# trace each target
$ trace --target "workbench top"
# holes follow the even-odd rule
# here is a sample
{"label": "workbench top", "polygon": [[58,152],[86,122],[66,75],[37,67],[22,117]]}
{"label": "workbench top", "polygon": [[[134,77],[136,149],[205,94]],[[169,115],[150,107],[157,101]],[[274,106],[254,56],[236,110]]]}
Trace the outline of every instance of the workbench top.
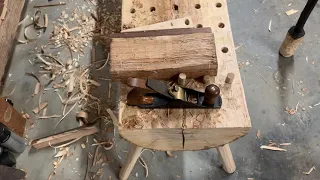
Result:
{"label": "workbench top", "polygon": [[[185,17],[191,18],[194,26],[198,28],[205,27],[211,27],[215,38],[216,51],[218,62],[218,75],[210,80],[220,87],[223,101],[222,108],[218,110],[210,109],[140,109],[136,107],[126,105],[126,94],[129,88],[124,85],[121,86],[121,97],[119,105],[119,122],[116,122],[119,128],[119,133],[127,140],[142,147],[160,150],[197,150],[215,147],[231,142],[247,134],[251,127],[251,123],[248,111],[243,87],[236,57],[226,0],[183,0],[179,1],[169,0],[156,0],[152,1],[146,0],[123,0],[122,9],[122,29],[133,28]],[[205,86],[198,82],[190,80],[189,85],[197,88],[203,92]],[[235,77],[232,84],[226,84],[225,79],[228,73],[234,73]]]}

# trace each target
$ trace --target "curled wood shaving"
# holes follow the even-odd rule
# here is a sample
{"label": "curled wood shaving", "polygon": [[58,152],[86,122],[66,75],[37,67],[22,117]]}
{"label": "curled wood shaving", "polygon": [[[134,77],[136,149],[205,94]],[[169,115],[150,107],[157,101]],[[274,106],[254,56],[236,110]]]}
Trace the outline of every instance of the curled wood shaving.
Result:
{"label": "curled wood shaving", "polygon": [[26,44],[30,42],[29,40],[20,40],[18,39],[17,41],[22,44]]}
{"label": "curled wood shaving", "polygon": [[169,151],[166,151],[166,153],[169,157],[174,158],[176,157]]}
{"label": "curled wood shaving", "polygon": [[314,165],[312,168],[311,166],[311,169],[307,172],[302,172],[306,175],[309,175],[312,171],[316,169]]}
{"label": "curled wood shaving", "polygon": [[100,86],[102,85],[96,81],[95,81],[91,79],[89,79],[88,82],[95,86],[99,87]]}
{"label": "curled wood shaving", "polygon": [[76,102],[69,110],[65,115],[64,113],[64,115],[58,122],[55,126],[55,128],[59,125],[62,120],[72,111],[77,104]]}
{"label": "curled wood shaving", "polygon": [[62,104],[69,104],[67,105],[73,104],[80,100],[80,99],[84,98],[84,95],[79,95],[79,96],[71,98],[66,100],[62,100]]}
{"label": "curled wood shaving", "polygon": [[32,73],[27,72],[24,74],[34,77],[41,85],[41,82],[39,78],[39,77]]}
{"label": "curled wood shaving", "polygon": [[20,78],[18,83],[15,83],[14,87],[11,92],[7,95],[1,96],[4,98],[6,98],[10,96],[14,93],[16,88],[18,84],[20,84],[21,81]]}
{"label": "curled wood shaving", "polygon": [[61,61],[54,57],[50,55],[46,54],[42,54],[42,56],[48,57],[53,59],[54,60],[59,64],[64,67],[64,65]]}
{"label": "curled wood shaving", "polygon": [[23,23],[28,19],[29,19],[30,16],[28,15],[26,15],[23,20],[21,20],[18,24],[19,27],[21,24],[25,24]]}
{"label": "curled wood shaving", "polygon": [[48,62],[41,57],[41,54],[36,54],[36,57],[40,60],[45,64],[49,66],[53,66],[53,64],[49,62]]}
{"label": "curled wood shaving", "polygon": [[39,105],[35,108],[33,110],[34,113],[37,114],[43,109],[48,106],[48,103],[46,102],[42,102],[44,103],[40,103],[40,105]]}
{"label": "curled wood shaving", "polygon": [[139,163],[144,167],[146,175],[145,173],[145,177],[148,177],[148,167],[146,163],[145,162],[142,157],[139,157]]}
{"label": "curled wood shaving", "polygon": [[101,70],[105,67],[109,60],[110,55],[109,52],[107,58],[105,62],[101,67],[95,69],[97,70]]}
{"label": "curled wood shaving", "polygon": [[62,149],[54,156],[55,158],[63,156],[68,154],[69,150],[68,146],[67,148],[64,148]]}
{"label": "curled wood shaving", "polygon": [[141,155],[144,151],[148,151],[152,153],[153,157],[155,157],[155,155],[153,151],[149,149],[143,149],[140,154]]}
{"label": "curled wood shaving", "polygon": [[297,113],[298,108],[299,104],[299,102],[298,102],[295,108],[296,109],[289,109],[288,106],[285,110],[288,114],[292,115]]}
{"label": "curled wood shaving", "polygon": [[93,141],[99,146],[106,150],[107,150],[107,151],[112,149],[114,145],[114,142],[109,142],[111,145],[108,147],[103,146],[100,144],[99,143],[94,137]]}

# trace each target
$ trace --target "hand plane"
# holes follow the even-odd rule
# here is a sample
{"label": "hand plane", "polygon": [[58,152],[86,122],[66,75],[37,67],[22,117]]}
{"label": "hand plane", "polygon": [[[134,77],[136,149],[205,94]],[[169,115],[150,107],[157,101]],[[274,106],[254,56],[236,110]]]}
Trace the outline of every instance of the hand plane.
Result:
{"label": "hand plane", "polygon": [[213,84],[208,85],[205,90],[205,93],[201,92],[191,89],[182,87],[176,84],[170,85],[163,81],[151,79],[146,80],[137,78],[129,78],[127,81],[127,85],[134,87],[127,95],[127,105],[137,106],[141,108],[210,108],[217,109],[221,108],[222,100],[220,94],[220,88]]}

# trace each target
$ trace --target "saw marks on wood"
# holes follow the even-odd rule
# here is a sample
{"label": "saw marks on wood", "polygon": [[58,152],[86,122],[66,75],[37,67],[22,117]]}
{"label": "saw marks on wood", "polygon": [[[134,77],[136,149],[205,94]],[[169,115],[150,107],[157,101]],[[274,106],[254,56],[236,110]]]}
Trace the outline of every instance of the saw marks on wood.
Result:
{"label": "saw marks on wood", "polygon": [[[169,35],[164,36],[144,37],[113,38],[110,47],[111,47],[110,58],[110,70],[113,80],[120,80],[125,81],[130,77],[164,79],[168,79],[180,73],[184,73],[191,78],[197,78],[206,75],[216,75],[217,71],[217,61],[215,51],[214,38],[212,33],[197,33],[193,34]],[[186,31],[183,28],[178,30]]]}

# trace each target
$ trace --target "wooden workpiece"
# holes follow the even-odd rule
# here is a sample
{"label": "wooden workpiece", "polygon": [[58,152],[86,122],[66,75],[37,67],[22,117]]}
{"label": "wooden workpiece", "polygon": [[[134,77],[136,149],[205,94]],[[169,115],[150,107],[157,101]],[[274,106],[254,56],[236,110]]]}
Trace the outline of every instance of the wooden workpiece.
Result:
{"label": "wooden workpiece", "polygon": [[0,45],[1,49],[0,58],[0,80],[4,74],[4,73],[8,59],[12,50],[13,41],[14,41],[18,25],[20,19],[20,15],[22,11],[24,4],[25,0],[1,0],[0,2],[4,2],[0,6],[2,7],[1,11],[0,28]]}
{"label": "wooden workpiece", "polygon": [[147,31],[129,32],[110,35],[112,39],[110,46],[110,72],[113,80],[125,81],[130,77],[162,79],[169,79],[176,75],[177,73],[182,72],[191,78],[197,78],[207,74],[212,75],[216,75],[217,71],[217,62],[214,43],[214,37],[210,28],[181,28],[177,29],[155,30]]}
{"label": "wooden workpiece", "polygon": [[175,19],[163,22],[153,24],[144,26],[141,26],[129,29],[124,29],[120,32],[127,32],[138,31],[145,30],[143,31],[150,30],[156,30],[165,29],[182,28],[190,28],[194,27],[193,23],[190,17],[185,17],[183,18]]}
{"label": "wooden workpiece", "polygon": [[18,135],[22,137],[23,137],[25,129],[26,119],[22,117],[22,115],[18,112],[17,112],[15,108],[6,101],[5,100],[4,98],[0,98],[0,122],[7,126],[10,130],[14,132]]}
{"label": "wooden workpiece", "polygon": [[[220,110],[206,109],[140,109],[136,107],[126,105],[126,96],[129,88],[121,84],[121,98],[119,106],[119,121],[118,125],[121,136],[130,142],[141,147],[167,151],[170,150],[198,150],[221,146],[231,142],[247,134],[251,127],[251,123],[247,108],[244,91],[237,62],[229,20],[226,0],[183,0],[179,1],[171,0],[156,0],[152,1],[146,0],[123,0],[122,9],[122,29],[131,28],[153,24],[178,18],[191,17],[193,23],[195,27],[211,27],[214,34],[216,53],[218,61],[218,75],[213,80],[220,88],[223,102]],[[191,80],[188,80],[187,85],[193,85],[203,92],[206,85]],[[226,78],[228,73],[233,73],[234,77],[232,85],[225,83]],[[135,10],[133,14],[131,10],[133,7]]]}
{"label": "wooden workpiece", "polygon": [[42,138],[33,140],[31,143],[32,146],[37,149],[46,148],[44,147],[53,146],[62,143],[68,142],[68,141],[72,140],[86,136],[99,132],[99,130],[98,128],[94,126],[87,127],[83,126],[85,127],[81,127],[73,129],[63,132],[57,134]]}

